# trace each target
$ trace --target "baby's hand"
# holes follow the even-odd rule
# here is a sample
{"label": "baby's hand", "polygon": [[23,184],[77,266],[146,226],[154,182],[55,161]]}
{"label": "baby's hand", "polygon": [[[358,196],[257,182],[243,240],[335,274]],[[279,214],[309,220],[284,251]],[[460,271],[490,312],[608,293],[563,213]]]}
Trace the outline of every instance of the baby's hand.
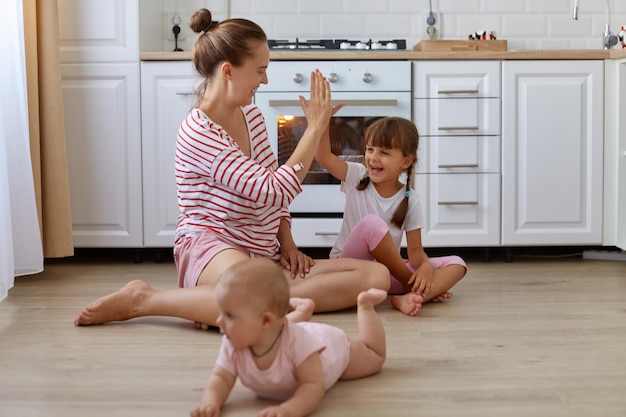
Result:
{"label": "baby's hand", "polygon": [[284,408],[280,406],[272,406],[260,411],[261,412],[257,413],[256,417],[290,417],[290,413]]}
{"label": "baby's hand", "polygon": [[219,417],[220,413],[220,408],[212,404],[206,404],[198,407],[191,412],[191,417]]}

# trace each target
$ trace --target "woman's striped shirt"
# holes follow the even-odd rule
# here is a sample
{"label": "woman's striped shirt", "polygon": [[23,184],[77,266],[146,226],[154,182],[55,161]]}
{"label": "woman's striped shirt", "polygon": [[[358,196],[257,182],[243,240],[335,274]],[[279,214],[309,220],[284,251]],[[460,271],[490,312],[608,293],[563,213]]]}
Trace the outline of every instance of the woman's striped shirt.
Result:
{"label": "woman's striped shirt", "polygon": [[235,142],[221,126],[215,123],[199,109],[193,109],[180,126],[176,143],[175,166],[179,215],[175,240],[175,247],[187,236],[210,229],[229,241],[243,247],[256,254],[276,259],[278,255],[278,242],[276,237],[281,219],[290,220],[288,205],[303,190],[295,173],[303,166],[289,167],[285,165],[278,167],[276,158],[270,146],[264,119],[258,107],[251,105],[242,108],[248,128],[251,148],[251,158],[247,157]]}

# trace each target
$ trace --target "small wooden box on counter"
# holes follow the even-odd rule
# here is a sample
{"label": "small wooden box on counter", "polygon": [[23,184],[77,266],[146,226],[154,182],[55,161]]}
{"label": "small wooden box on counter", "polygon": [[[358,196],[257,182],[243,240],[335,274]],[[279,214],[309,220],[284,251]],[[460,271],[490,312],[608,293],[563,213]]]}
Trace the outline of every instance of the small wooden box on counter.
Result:
{"label": "small wooden box on counter", "polygon": [[507,51],[507,40],[422,40],[412,48],[415,51],[442,52],[457,51]]}

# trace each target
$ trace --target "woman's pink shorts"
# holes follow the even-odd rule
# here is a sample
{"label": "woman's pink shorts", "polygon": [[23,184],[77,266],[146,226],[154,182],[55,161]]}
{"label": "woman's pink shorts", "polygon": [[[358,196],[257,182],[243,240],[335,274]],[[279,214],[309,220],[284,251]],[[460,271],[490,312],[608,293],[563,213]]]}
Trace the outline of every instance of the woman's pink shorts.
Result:
{"label": "woman's pink shorts", "polygon": [[174,257],[177,270],[179,287],[191,287],[196,286],[201,273],[212,258],[222,251],[228,249],[235,249],[249,256],[249,252],[246,249],[223,240],[218,234],[210,230],[207,230],[187,237],[177,246]]}

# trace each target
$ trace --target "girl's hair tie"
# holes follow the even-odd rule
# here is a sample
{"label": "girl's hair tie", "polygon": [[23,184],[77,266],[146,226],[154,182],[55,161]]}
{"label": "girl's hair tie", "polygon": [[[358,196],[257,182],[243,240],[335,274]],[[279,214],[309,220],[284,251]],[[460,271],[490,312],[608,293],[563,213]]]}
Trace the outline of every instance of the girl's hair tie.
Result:
{"label": "girl's hair tie", "polygon": [[405,198],[409,198],[410,196],[411,191],[410,193],[410,191],[406,191],[405,194]]}

